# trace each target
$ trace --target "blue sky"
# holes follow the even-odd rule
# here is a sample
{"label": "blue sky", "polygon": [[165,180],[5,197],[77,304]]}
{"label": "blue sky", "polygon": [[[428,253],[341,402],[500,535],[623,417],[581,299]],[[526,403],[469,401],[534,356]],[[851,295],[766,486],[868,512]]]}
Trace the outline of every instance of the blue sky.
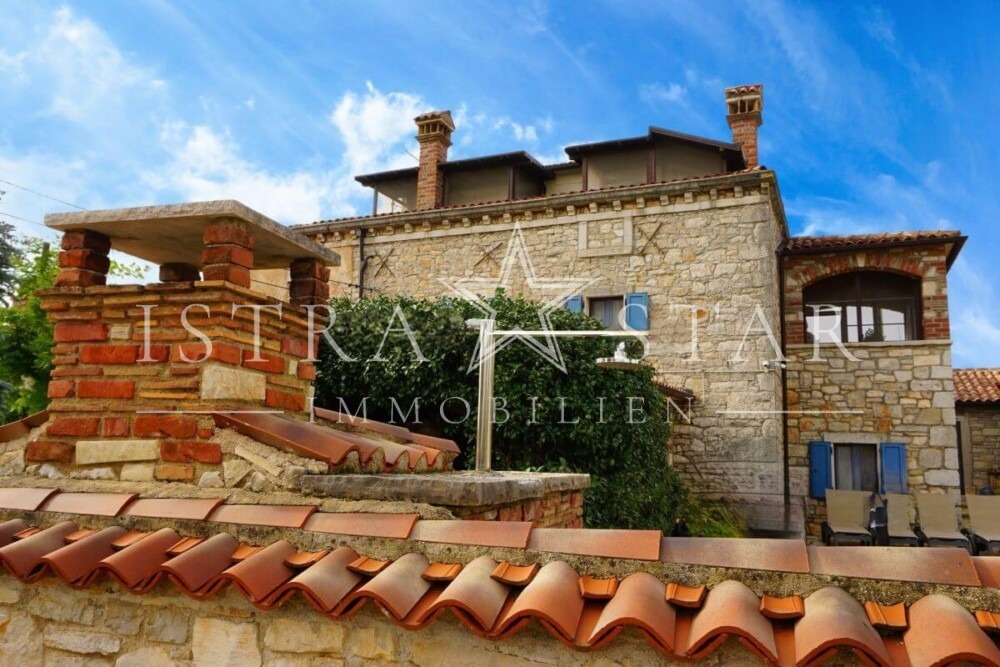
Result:
{"label": "blue sky", "polygon": [[[776,170],[793,233],[854,233],[897,229],[958,228],[971,238],[949,277],[956,366],[1000,366],[1000,288],[995,273],[1000,240],[1000,183],[994,157],[1000,142],[1000,58],[996,55],[1000,2],[964,2],[948,11],[936,3],[797,3],[768,0],[753,2],[523,2],[383,2],[347,3],[160,1],[58,3],[0,0],[0,76],[4,112],[0,121],[0,178],[88,208],[234,197],[290,225],[365,211],[371,199],[352,179],[353,174],[415,164],[412,116],[432,108],[451,108],[459,124],[452,158],[525,149],[546,160],[562,159],[562,147],[575,143],[642,134],[650,124],[727,140],[723,87],[760,81],[766,87],[760,161]],[[45,230],[9,216],[40,222],[45,213],[68,207],[0,182],[0,210],[26,232],[45,236]]]}

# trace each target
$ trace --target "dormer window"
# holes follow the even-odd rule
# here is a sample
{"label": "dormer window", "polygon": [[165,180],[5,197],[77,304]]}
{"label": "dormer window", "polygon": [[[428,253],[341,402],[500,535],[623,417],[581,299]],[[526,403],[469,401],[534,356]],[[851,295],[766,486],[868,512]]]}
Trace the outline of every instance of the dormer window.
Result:
{"label": "dormer window", "polygon": [[806,288],[804,292],[805,314],[807,337],[810,342],[888,342],[914,340],[920,338],[920,280],[886,272],[864,271],[844,274],[820,281]]}

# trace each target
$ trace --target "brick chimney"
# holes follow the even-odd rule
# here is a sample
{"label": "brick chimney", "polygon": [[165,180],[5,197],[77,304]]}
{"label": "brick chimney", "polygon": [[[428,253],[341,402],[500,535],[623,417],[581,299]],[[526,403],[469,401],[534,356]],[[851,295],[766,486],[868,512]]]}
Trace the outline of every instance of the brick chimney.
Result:
{"label": "brick chimney", "polygon": [[417,126],[417,139],[420,144],[419,166],[415,207],[418,211],[440,207],[443,203],[444,185],[443,176],[438,168],[439,164],[446,161],[448,148],[451,144],[450,138],[455,126],[449,111],[433,111],[419,116],[414,119]]}
{"label": "brick chimney", "polygon": [[[210,441],[214,428],[213,411],[274,410],[302,419],[307,418],[314,370],[307,306],[328,302],[328,266],[339,264],[339,256],[235,201],[221,201],[164,206],[47,215],[46,225],[64,233],[56,288],[39,292],[45,314],[54,324],[54,358],[49,391],[51,420],[45,438],[31,443],[25,455],[29,462],[47,462],[70,469],[98,465],[112,468],[122,480],[139,468],[159,480],[187,481],[221,463],[220,444]],[[105,285],[111,247],[160,265],[160,282],[144,285]],[[289,269],[287,302],[250,290],[250,269]],[[326,326],[320,311],[313,332]]]}
{"label": "brick chimney", "polygon": [[763,90],[762,84],[755,84],[732,87],[725,90],[725,94],[727,106],[727,120],[731,129],[733,142],[741,146],[747,168],[754,168],[759,166],[758,152],[758,127],[762,124]]}

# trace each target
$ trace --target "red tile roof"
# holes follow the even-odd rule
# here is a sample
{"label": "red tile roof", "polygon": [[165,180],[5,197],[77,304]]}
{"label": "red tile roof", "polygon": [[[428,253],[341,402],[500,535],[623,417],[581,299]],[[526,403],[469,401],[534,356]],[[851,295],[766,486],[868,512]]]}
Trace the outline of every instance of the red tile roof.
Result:
{"label": "red tile roof", "polygon": [[420,472],[448,470],[459,451],[454,441],[412,433],[405,428],[364,419],[355,419],[330,410],[316,409],[316,417],[327,424],[303,422],[276,414],[246,413],[217,413],[213,415],[217,426],[232,429],[259,442],[300,456],[326,461],[332,470],[342,467],[376,473],[389,472]]}
{"label": "red tile roof", "polygon": [[28,435],[32,429],[41,425],[48,420],[48,412],[42,411],[16,421],[0,425],[0,443],[9,442]]}
{"label": "red tile roof", "polygon": [[955,399],[957,403],[987,404],[1000,403],[1000,367],[991,369],[955,369],[953,374],[954,380]]}
{"label": "red tile roof", "polygon": [[799,236],[789,238],[786,248],[789,252],[827,250],[856,249],[876,246],[938,242],[955,242],[962,238],[961,232],[946,230],[929,230],[925,231],[896,232],[853,235]]}
{"label": "red tile roof", "polygon": [[[673,658],[696,659],[710,655],[730,638],[737,639],[765,662],[784,665],[817,665],[848,649],[869,664],[892,666],[949,664],[959,659],[1000,666],[1000,649],[988,633],[997,629],[997,614],[986,608],[973,613],[945,594],[924,594],[922,582],[946,584],[970,599],[991,599],[996,593],[976,590],[982,586],[996,587],[991,559],[973,558],[961,549],[849,548],[806,549],[800,541],[663,539],[654,531],[527,530],[527,549],[507,546],[501,553],[525,565],[495,560],[491,551],[465,563],[433,562],[415,548],[387,561],[371,560],[348,546],[304,552],[283,538],[264,545],[245,544],[221,531],[207,538],[183,536],[171,526],[142,532],[115,525],[85,531],[69,520],[37,530],[22,517],[0,523],[0,563],[14,577],[29,583],[51,573],[77,589],[111,578],[133,593],[145,593],[165,580],[194,600],[207,599],[230,585],[261,611],[272,609],[299,595],[332,620],[343,618],[372,603],[403,628],[419,630],[449,612],[475,633],[494,640],[509,637],[535,621],[567,647],[590,650],[612,641],[624,628],[636,628],[654,648]],[[887,578],[919,582],[909,607],[863,603],[836,585],[821,586],[804,597],[760,597],[743,582],[727,578],[710,588],[685,586],[606,558],[637,558],[670,564],[719,566],[729,577],[747,568],[766,569],[778,565],[818,581],[840,581],[824,577]],[[400,516],[396,536],[418,541],[432,534],[464,544],[509,543],[505,539],[490,541],[489,533],[503,534],[513,527],[484,521],[471,533],[466,522],[454,522],[454,530],[443,529],[444,522],[414,520],[413,515],[385,515],[391,524]],[[64,494],[35,489],[0,489],[0,507],[8,515],[54,505],[65,511],[60,495],[102,509],[120,502],[116,494]],[[129,500],[121,513],[137,517],[136,506],[150,516],[189,516],[194,507],[188,499]],[[321,512],[301,520],[302,506],[257,506],[257,511],[287,515],[289,521],[269,523],[314,530]],[[601,574],[581,572],[559,556],[535,562],[542,547],[588,556]],[[382,536],[386,531],[365,515],[345,515],[356,520],[349,534]],[[227,507],[240,514],[247,507],[222,504],[205,521],[216,524]],[[632,572],[621,579],[607,575],[623,569]]]}

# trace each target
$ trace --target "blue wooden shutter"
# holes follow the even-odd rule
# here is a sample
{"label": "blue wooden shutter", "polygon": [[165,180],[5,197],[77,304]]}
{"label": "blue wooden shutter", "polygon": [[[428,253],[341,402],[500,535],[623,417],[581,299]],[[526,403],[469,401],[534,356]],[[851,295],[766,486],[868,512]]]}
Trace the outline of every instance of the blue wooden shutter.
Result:
{"label": "blue wooden shutter", "polygon": [[831,460],[831,443],[822,441],[810,441],[809,446],[809,493],[812,498],[825,499],[825,490],[832,487]]}
{"label": "blue wooden shutter", "polygon": [[905,445],[898,443],[884,443],[880,445],[881,455],[881,485],[882,493],[908,493],[907,471]]}
{"label": "blue wooden shutter", "polygon": [[564,303],[565,308],[571,312],[576,313],[582,312],[584,304],[583,297],[579,295],[575,295],[567,298]]}
{"label": "blue wooden shutter", "polygon": [[625,320],[626,326],[630,329],[640,331],[645,331],[649,329],[648,318],[649,299],[647,292],[633,292],[625,295],[625,309],[626,313]]}

